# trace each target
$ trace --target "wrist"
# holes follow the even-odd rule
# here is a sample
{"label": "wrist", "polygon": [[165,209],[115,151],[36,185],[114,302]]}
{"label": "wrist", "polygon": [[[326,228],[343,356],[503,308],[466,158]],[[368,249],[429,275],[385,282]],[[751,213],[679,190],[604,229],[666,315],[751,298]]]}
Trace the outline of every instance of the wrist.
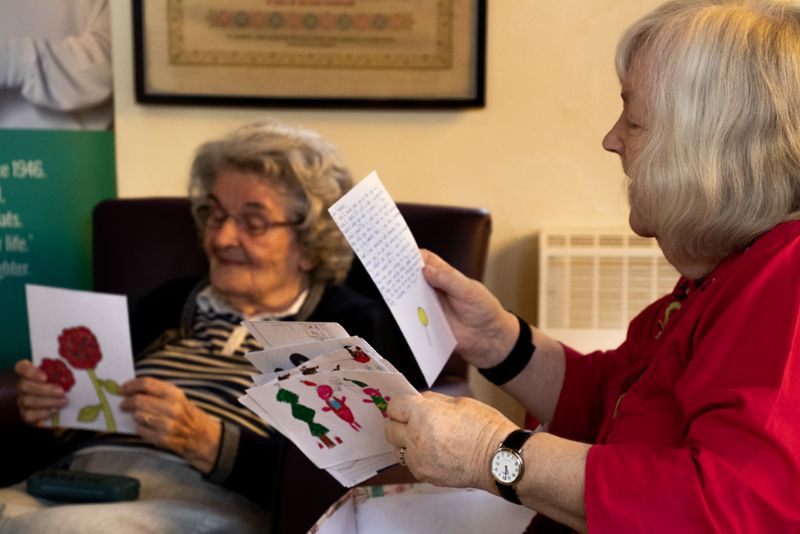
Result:
{"label": "wrist", "polygon": [[525,446],[540,429],[533,430],[517,428],[510,432],[498,445],[487,465],[494,484],[493,492],[501,496],[510,502],[517,504],[522,504],[517,491],[518,486],[522,481],[524,476],[528,479],[531,466],[526,465],[526,455],[522,452]]}
{"label": "wrist", "polygon": [[195,434],[185,455],[186,460],[194,467],[204,475],[209,474],[214,468],[219,451],[222,431],[221,425],[221,421],[208,416],[209,421]]}
{"label": "wrist", "polygon": [[494,431],[490,433],[490,437],[483,448],[483,456],[478,463],[479,469],[479,480],[475,486],[495,494],[499,494],[495,482],[490,469],[493,457],[497,449],[503,441],[510,433],[519,428],[517,425],[506,419],[502,424],[498,425]]}
{"label": "wrist", "polygon": [[525,369],[531,360],[536,347],[533,343],[533,337],[530,325],[520,317],[512,314],[517,324],[516,331],[516,338],[512,347],[505,354],[504,358],[492,366],[486,367],[479,367],[478,372],[495,385],[502,386],[516,377]]}
{"label": "wrist", "polygon": [[485,340],[486,345],[482,349],[479,354],[472,358],[470,363],[479,368],[489,368],[493,367],[502,361],[515,344],[519,332],[517,316],[507,310],[503,310],[495,325],[486,333]]}

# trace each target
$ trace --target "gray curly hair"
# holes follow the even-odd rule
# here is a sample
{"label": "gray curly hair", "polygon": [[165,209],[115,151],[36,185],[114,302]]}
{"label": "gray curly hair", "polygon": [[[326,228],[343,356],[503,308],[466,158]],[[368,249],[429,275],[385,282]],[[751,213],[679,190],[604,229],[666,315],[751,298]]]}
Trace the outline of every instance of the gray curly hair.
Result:
{"label": "gray curly hair", "polygon": [[257,173],[269,185],[282,192],[288,205],[284,206],[288,219],[300,222],[295,227],[299,245],[305,256],[314,262],[315,266],[309,274],[313,282],[342,282],[352,263],[352,250],[326,210],[353,186],[352,177],[335,148],[318,134],[305,128],[289,126],[279,122],[266,120],[249,123],[236,129],[221,139],[206,142],[197,149],[190,172],[189,195],[194,217],[201,237],[206,227],[208,196],[221,170],[226,169]]}

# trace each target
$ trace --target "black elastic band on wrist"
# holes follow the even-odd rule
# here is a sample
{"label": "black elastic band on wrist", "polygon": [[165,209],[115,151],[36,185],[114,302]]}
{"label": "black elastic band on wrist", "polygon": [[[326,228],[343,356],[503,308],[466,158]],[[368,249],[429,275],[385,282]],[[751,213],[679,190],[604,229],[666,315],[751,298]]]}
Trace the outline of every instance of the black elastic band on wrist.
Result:
{"label": "black elastic band on wrist", "polygon": [[532,340],[532,334],[530,326],[521,318],[515,314],[518,320],[520,329],[516,343],[506,358],[496,366],[484,369],[479,368],[477,371],[495,385],[503,385],[518,375],[527,365],[530,361],[536,348]]}

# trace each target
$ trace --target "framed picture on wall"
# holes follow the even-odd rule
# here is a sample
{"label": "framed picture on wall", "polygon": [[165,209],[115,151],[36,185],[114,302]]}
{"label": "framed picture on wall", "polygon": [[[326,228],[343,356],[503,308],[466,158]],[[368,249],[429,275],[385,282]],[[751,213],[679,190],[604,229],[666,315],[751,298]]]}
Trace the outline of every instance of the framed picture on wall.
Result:
{"label": "framed picture on wall", "polygon": [[133,11],[136,99],[142,103],[314,107],[384,107],[439,108],[482,107],[485,101],[486,0],[230,0],[133,0]]}

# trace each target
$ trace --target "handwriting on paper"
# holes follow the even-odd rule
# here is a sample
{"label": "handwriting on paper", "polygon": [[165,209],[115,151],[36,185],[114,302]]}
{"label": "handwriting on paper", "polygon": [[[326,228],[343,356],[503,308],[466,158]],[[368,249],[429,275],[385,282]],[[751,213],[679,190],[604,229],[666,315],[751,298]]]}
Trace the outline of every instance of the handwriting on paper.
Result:
{"label": "handwriting on paper", "polygon": [[455,346],[455,340],[434,290],[427,284],[422,275],[423,260],[413,236],[399,210],[374,171],[359,183],[331,207],[329,211],[378,288],[404,335],[429,385],[436,379],[447,361]]}
{"label": "handwriting on paper", "polygon": [[340,228],[370,274],[375,273],[373,280],[390,308],[403,296],[415,282],[423,263],[415,241],[396,205],[384,188],[371,188],[366,190],[362,196],[353,198],[353,202],[343,205]]}

